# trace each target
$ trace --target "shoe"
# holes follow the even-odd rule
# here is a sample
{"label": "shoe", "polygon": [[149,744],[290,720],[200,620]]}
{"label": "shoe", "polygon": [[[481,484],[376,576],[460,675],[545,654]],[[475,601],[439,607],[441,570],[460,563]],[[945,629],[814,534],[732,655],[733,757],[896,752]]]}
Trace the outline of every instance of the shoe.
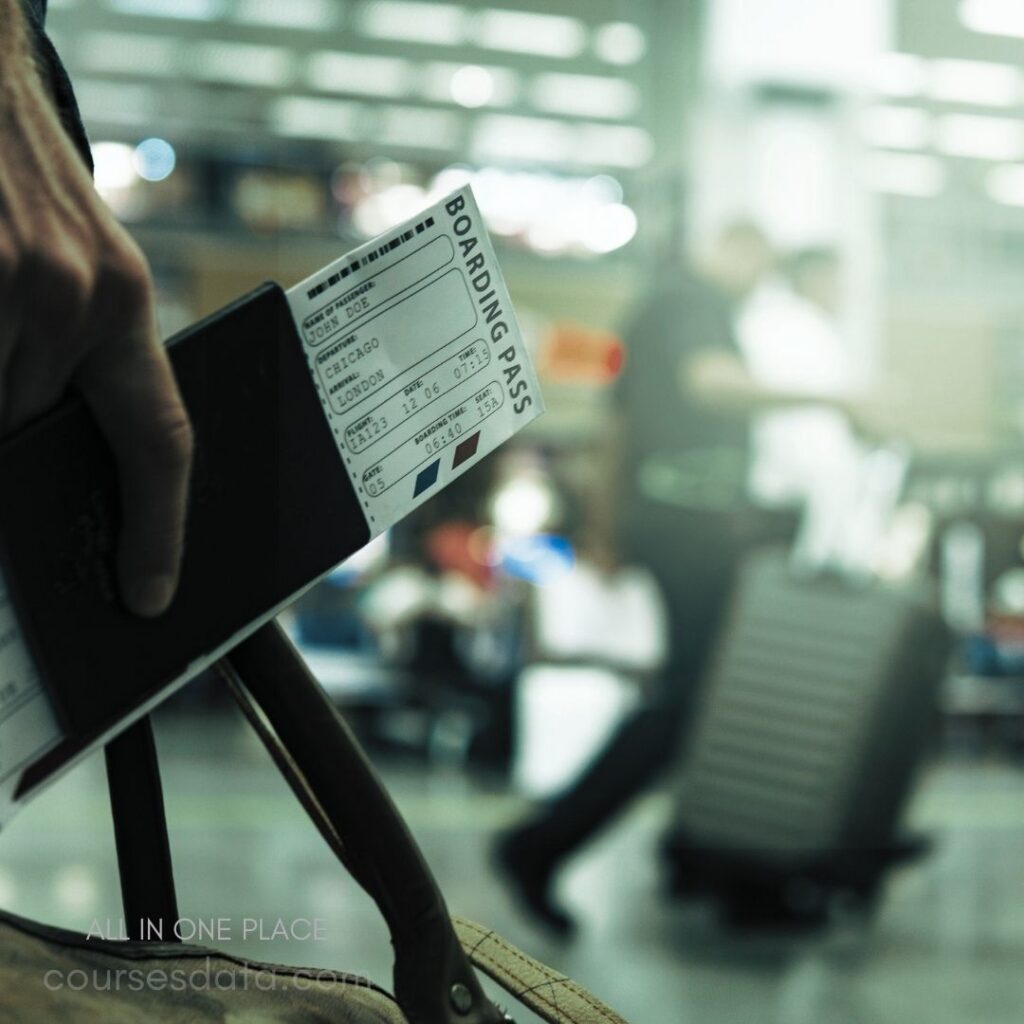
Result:
{"label": "shoe", "polygon": [[541,859],[531,847],[528,833],[519,829],[500,835],[492,850],[493,863],[515,896],[518,904],[536,923],[559,939],[570,939],[576,931],[576,923],[573,917],[558,904],[551,891],[556,864]]}

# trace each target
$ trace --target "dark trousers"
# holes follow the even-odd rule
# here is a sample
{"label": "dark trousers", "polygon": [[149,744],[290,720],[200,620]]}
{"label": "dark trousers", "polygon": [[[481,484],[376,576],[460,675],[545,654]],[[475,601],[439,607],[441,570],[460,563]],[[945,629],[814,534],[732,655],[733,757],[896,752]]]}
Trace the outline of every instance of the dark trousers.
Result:
{"label": "dark trousers", "polygon": [[628,716],[580,776],[565,791],[544,806],[520,832],[533,857],[553,865],[579,847],[646,789],[673,763],[683,746],[702,678],[728,605],[743,541],[735,516],[686,513],[657,507],[631,519],[624,549],[630,561],[646,566],[657,579],[666,607],[669,635],[667,663],[648,704]]}

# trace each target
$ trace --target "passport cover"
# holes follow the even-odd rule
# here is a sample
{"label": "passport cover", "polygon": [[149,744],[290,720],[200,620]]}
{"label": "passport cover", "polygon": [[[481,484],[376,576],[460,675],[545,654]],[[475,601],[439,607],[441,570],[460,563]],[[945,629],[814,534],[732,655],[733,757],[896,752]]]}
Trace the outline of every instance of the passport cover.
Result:
{"label": "passport cover", "polygon": [[21,626],[66,736],[59,746],[32,766],[20,782],[21,796],[178,681],[191,676],[199,663],[258,623],[367,542],[371,534],[317,396],[284,291],[272,282],[174,337],[168,344],[170,358],[195,431],[195,452],[180,589],[169,611],[157,620],[143,620],[126,611],[117,594],[114,558],[120,515],[113,456],[86,406],[75,397],[0,444],[0,478],[5,484],[0,510],[0,557]]}

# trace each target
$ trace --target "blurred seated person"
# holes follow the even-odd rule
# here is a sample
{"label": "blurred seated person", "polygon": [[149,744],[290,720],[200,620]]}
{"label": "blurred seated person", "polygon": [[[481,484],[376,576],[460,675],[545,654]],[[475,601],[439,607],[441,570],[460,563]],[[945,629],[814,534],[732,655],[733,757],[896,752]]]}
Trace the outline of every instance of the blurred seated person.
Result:
{"label": "blurred seated person", "polygon": [[404,670],[413,679],[412,701],[429,709],[440,719],[447,711],[471,715],[474,723],[466,755],[476,764],[503,773],[509,769],[512,746],[512,682],[517,671],[519,609],[497,590],[493,568],[477,554],[483,504],[491,488],[492,460],[486,460],[465,473],[391,530],[391,564],[372,581],[359,603],[361,613],[374,632],[388,661]]}
{"label": "blurred seated person", "polygon": [[495,848],[496,862],[524,908],[540,924],[562,937],[571,933],[575,922],[554,897],[553,885],[563,861],[657,779],[679,753],[708,656],[715,641],[749,531],[750,425],[754,415],[781,408],[846,403],[842,396],[762,382],[755,374],[733,328],[741,306],[776,265],[774,250],[756,224],[738,222],[727,227],[695,263],[639,304],[624,333],[628,355],[618,391],[620,453],[617,486],[619,559],[648,568],[656,580],[664,600],[669,636],[665,665],[646,705],[628,717],[575,783],[554,800],[536,809],[526,822],[502,835]]}

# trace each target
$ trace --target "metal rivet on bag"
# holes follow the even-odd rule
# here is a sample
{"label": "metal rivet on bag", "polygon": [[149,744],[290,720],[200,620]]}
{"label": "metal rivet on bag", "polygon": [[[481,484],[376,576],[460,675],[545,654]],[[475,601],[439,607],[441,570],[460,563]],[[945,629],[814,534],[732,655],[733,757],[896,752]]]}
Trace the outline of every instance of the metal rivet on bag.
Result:
{"label": "metal rivet on bag", "polygon": [[469,989],[463,983],[458,983],[453,985],[450,991],[451,1004],[458,1013],[462,1015],[468,1014],[472,1008],[473,1004],[473,998]]}

